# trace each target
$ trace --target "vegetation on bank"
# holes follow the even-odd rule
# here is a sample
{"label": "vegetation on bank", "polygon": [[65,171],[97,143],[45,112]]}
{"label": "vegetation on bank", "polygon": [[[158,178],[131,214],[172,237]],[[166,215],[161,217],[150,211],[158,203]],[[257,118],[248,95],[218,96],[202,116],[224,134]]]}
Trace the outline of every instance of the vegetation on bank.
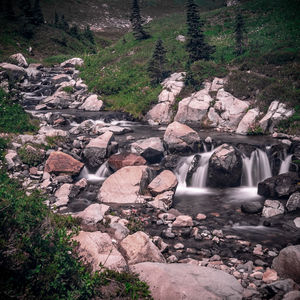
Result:
{"label": "vegetation on bank", "polygon": [[[279,100],[293,107],[299,98],[300,34],[298,30],[300,24],[296,13],[299,9],[299,2],[295,0],[286,3],[279,0],[244,1],[239,8],[232,7],[222,8],[200,14],[200,18],[204,23],[203,29],[207,43],[216,47],[211,61],[196,61],[191,67],[195,79],[191,84],[190,91],[200,88],[203,80],[209,79],[213,76],[224,76],[229,74],[229,81],[226,88],[236,96],[246,100],[255,100],[262,111],[266,111],[270,103],[274,100]],[[161,87],[151,85],[151,80],[147,71],[148,63],[152,56],[155,44],[160,38],[166,50],[166,68],[172,72],[185,71],[188,58],[184,43],[175,40],[179,34],[186,35],[186,17],[184,13],[178,13],[151,22],[148,31],[151,36],[148,40],[136,41],[130,33],[111,46],[100,50],[98,54],[86,56],[81,75],[86,81],[91,91],[99,93],[105,102],[107,108],[127,111],[140,118],[148,109],[150,105],[156,102]],[[237,13],[243,17],[243,50],[236,48],[236,32]]]}

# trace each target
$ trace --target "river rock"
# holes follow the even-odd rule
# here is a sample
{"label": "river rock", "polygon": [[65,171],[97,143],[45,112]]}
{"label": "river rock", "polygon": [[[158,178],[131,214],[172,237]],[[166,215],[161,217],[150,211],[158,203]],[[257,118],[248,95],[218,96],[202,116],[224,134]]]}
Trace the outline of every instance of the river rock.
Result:
{"label": "river rock", "polygon": [[288,197],[295,192],[300,189],[298,185],[299,180],[300,180],[297,173],[289,172],[288,173],[280,174],[281,175],[271,177],[258,184],[258,194],[263,196],[267,198],[286,198]]}
{"label": "river rock", "polygon": [[98,168],[99,166],[103,164],[105,158],[116,152],[117,145],[114,141],[114,137],[112,132],[109,131],[96,138],[91,140],[84,150],[83,153],[86,164],[89,169],[94,170]]}
{"label": "river rock", "polygon": [[55,108],[60,109],[67,109],[73,101],[72,95],[62,90],[57,89],[53,95],[47,97],[40,102],[42,104],[40,104],[36,106],[36,110],[45,109],[43,105],[46,105],[47,108],[51,109]]}
{"label": "river rock", "polygon": [[172,171],[167,170],[162,171],[157,177],[156,176],[148,186],[148,188],[153,196],[166,192],[166,191],[175,190],[177,186],[178,182],[176,177]]}
{"label": "river rock", "polygon": [[291,278],[297,282],[298,283],[300,283],[300,245],[297,245],[293,246],[289,246],[281,250],[278,256],[273,260],[272,267],[277,271],[280,276],[287,278]]}
{"label": "river rock", "polygon": [[173,203],[174,191],[167,191],[163,193],[156,196],[153,201],[149,201],[148,204],[157,209],[163,210],[164,211],[170,209]]}
{"label": "river rock", "polygon": [[129,166],[139,166],[144,165],[146,164],[146,160],[141,156],[131,153],[121,153],[119,154],[115,154],[109,157],[111,158],[108,159],[108,163],[110,167],[113,171],[116,171],[124,167]]}
{"label": "river rock", "polygon": [[191,217],[187,215],[180,215],[178,216],[177,216],[175,220],[172,225],[174,226],[172,227],[189,227],[193,226],[193,221]]}
{"label": "river rock", "polygon": [[98,99],[98,96],[94,94],[86,98],[84,102],[79,108],[80,109],[87,111],[99,111],[101,110],[103,105],[103,101]]}
{"label": "river rock", "polygon": [[61,84],[63,82],[68,82],[72,80],[72,79],[69,75],[65,74],[57,74],[59,75],[54,75],[56,76],[52,77],[52,81],[54,85],[59,84]]}
{"label": "river rock", "polygon": [[55,196],[57,199],[56,203],[55,201],[55,206],[58,208],[62,206],[66,206],[68,204],[69,200],[69,196],[73,185],[71,184],[65,183],[67,184],[63,184],[55,193]]}
{"label": "river rock", "polygon": [[246,135],[248,134],[249,130],[250,129],[254,126],[256,119],[259,115],[259,109],[257,108],[253,108],[255,109],[250,109],[244,116],[240,122],[236,131],[237,134]]}
{"label": "river rock", "polygon": [[273,101],[270,105],[267,113],[259,122],[259,124],[263,131],[265,132],[269,131],[271,133],[275,132],[274,131],[274,127],[282,120],[286,119],[290,117],[294,114],[294,109],[290,109],[286,108],[286,104],[282,103],[278,101]]}
{"label": "river rock", "polygon": [[149,285],[152,297],[155,299],[160,300],[189,299],[189,300],[210,299],[220,300],[225,299],[237,300],[242,299],[243,288],[237,280],[231,275],[216,269],[181,263],[166,264],[146,262],[144,263],[140,263],[130,267],[131,271],[139,274],[140,279],[144,281]]}
{"label": "river rock", "polygon": [[45,166],[44,171],[50,173],[60,174],[60,173],[72,175],[78,175],[83,167],[85,165],[79,161],[75,159],[71,156],[62,152],[58,151],[56,152],[52,152],[46,162]]}
{"label": "river rock", "polygon": [[150,239],[148,235],[141,231],[140,231],[128,236],[121,241],[120,245],[124,252],[126,256],[128,264],[131,265],[143,262],[166,262],[160,251]]}
{"label": "river rock", "polygon": [[79,66],[79,67],[83,65],[84,63],[83,59],[79,58],[74,58],[67,60],[61,63],[60,66],[64,68],[74,67]]}
{"label": "river rock", "polygon": [[114,133],[114,135],[122,135],[126,133],[132,132],[133,131],[130,127],[126,127],[116,126],[115,125],[107,127],[99,127],[100,124],[96,124],[93,129],[93,133],[98,134],[102,134],[108,131],[110,131]]}
{"label": "river rock", "polygon": [[235,130],[249,106],[247,102],[239,100],[229,93],[225,91],[223,90],[225,89],[219,89],[216,96],[217,100],[214,106],[214,110],[220,113],[221,120],[219,120],[219,124],[223,127],[231,130]]}
{"label": "river rock", "polygon": [[109,176],[104,182],[99,192],[98,196],[98,200],[105,203],[136,203],[143,202],[143,198],[142,195],[145,191],[151,177],[149,168],[146,166],[128,166],[120,169],[116,172]]}
{"label": "river rock", "polygon": [[294,193],[289,197],[289,198],[286,204],[286,207],[288,211],[294,211],[300,208],[300,193],[298,192]]}
{"label": "river rock", "polygon": [[6,63],[5,62],[0,64],[0,70],[3,69],[5,70],[9,78],[14,81],[22,81],[26,76],[27,75],[25,69],[21,67],[12,64]]}
{"label": "river rock", "polygon": [[263,207],[262,203],[258,201],[252,201],[250,202],[246,202],[241,205],[241,208],[242,212],[252,214],[260,213],[262,211]]}
{"label": "river rock", "polygon": [[16,151],[14,150],[8,150],[8,152],[5,156],[5,160],[8,170],[11,170],[20,166],[22,162],[21,161]]}
{"label": "river rock", "polygon": [[105,214],[110,208],[109,206],[104,204],[95,203],[90,205],[82,211],[74,215],[74,217],[76,217],[82,219],[82,223],[85,224],[90,225],[95,224],[103,220]]}
{"label": "river rock", "polygon": [[62,130],[58,129],[54,129],[53,127],[49,126],[44,126],[40,128],[39,133],[41,135],[45,135],[47,137],[59,137],[57,136],[64,137],[68,137],[69,135],[67,131]]}
{"label": "river rock", "polygon": [[172,112],[172,105],[168,102],[161,102],[163,103],[159,103],[156,105],[147,113],[146,118],[149,124],[153,126],[155,125],[162,124],[167,124],[171,122],[173,113]]}
{"label": "river rock", "polygon": [[200,142],[200,138],[196,131],[195,131],[191,128],[188,126],[175,121],[169,125],[168,126],[165,132],[164,136],[164,140],[167,145],[169,151],[172,152],[180,152],[185,153],[194,152],[198,147]]}
{"label": "river rock", "polygon": [[80,231],[77,237],[72,238],[79,243],[79,256],[81,256],[84,262],[87,262],[91,264],[93,271],[101,270],[102,268],[99,264],[103,265],[103,267],[117,271],[127,271],[127,265],[125,259],[115,247],[112,242],[110,236],[106,233],[102,233],[98,231],[94,232],[88,232]]}
{"label": "river rock", "polygon": [[300,217],[296,217],[298,218],[295,218],[293,222],[294,222],[294,223],[297,228],[300,228]]}
{"label": "river rock", "polygon": [[9,57],[11,59],[17,62],[17,65],[21,67],[26,68],[28,67],[28,64],[25,58],[21,53],[16,53],[18,54],[14,54]]}
{"label": "river rock", "polygon": [[240,153],[231,146],[227,144],[223,144],[216,149],[211,157],[209,161],[208,173],[207,182],[209,186],[216,187],[228,187],[239,186],[240,184],[242,172],[242,159]]}
{"label": "river rock", "polygon": [[131,144],[131,152],[138,154],[145,158],[149,163],[155,163],[160,162],[163,157],[164,149],[163,143],[159,137],[152,137],[147,139],[139,140]]}
{"label": "river rock", "polygon": [[180,101],[178,106],[178,110],[174,120],[183,123],[191,123],[199,125],[206,114],[210,106],[210,104],[213,100],[209,94],[210,85],[206,84],[204,89],[192,94],[191,96]]}
{"label": "river rock", "polygon": [[264,204],[263,210],[262,212],[262,216],[269,218],[274,216],[279,215],[284,213],[284,208],[283,204],[279,201],[275,200],[266,200]]}

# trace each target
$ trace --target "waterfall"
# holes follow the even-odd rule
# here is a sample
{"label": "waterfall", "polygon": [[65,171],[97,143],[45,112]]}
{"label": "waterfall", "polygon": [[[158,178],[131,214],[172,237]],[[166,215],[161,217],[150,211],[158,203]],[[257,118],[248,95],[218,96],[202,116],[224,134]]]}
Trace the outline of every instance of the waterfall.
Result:
{"label": "waterfall", "polygon": [[178,166],[175,171],[178,181],[178,187],[181,188],[185,188],[186,186],[186,177],[191,163],[194,157],[194,155],[191,156],[182,158],[181,159],[179,162],[179,166]]}
{"label": "waterfall", "polygon": [[87,167],[85,166],[82,170],[79,176],[79,178],[86,178],[88,181],[95,182],[103,181],[105,179],[110,175],[110,173],[107,162],[106,162],[102,164],[96,172],[97,173],[90,173]]}
{"label": "waterfall", "polygon": [[284,160],[282,162],[280,167],[279,174],[282,174],[288,172],[289,170],[290,165],[292,157],[292,153],[291,155],[286,156]]}
{"label": "waterfall", "polygon": [[209,160],[212,154],[213,154],[213,150],[209,152],[201,153],[200,164],[195,173],[193,174],[191,183],[192,187],[197,187],[201,188],[206,187],[207,174],[208,172]]}
{"label": "waterfall", "polygon": [[242,156],[243,164],[242,185],[249,186],[257,186],[258,183],[272,176],[272,174],[269,160],[266,152],[265,152],[260,149],[256,149],[256,150],[252,152],[250,158],[244,155]]}

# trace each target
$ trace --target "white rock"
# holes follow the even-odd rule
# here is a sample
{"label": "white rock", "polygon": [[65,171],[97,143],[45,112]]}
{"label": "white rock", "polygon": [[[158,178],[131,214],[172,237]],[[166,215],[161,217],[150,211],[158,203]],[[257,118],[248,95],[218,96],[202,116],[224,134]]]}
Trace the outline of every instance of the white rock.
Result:
{"label": "white rock", "polygon": [[264,204],[264,207],[262,212],[262,216],[266,217],[267,218],[272,217],[277,215],[285,213],[284,212],[284,208],[283,204],[279,201],[275,200],[266,200]]}
{"label": "white rock", "polygon": [[69,196],[73,185],[71,184],[66,184],[68,183],[64,184],[55,192],[55,196],[57,199],[57,200],[54,205],[58,208],[62,206],[66,206],[68,204],[69,200]]}
{"label": "white rock", "polygon": [[178,35],[176,38],[177,41],[184,43],[186,41],[186,37],[183,35]]}
{"label": "white rock", "polygon": [[86,224],[95,224],[103,220],[105,214],[110,208],[110,207],[104,204],[100,204],[96,203],[88,206],[87,208],[80,212],[76,214],[74,214],[74,218],[75,217],[81,218],[83,223]]}
{"label": "white rock", "polygon": [[70,67],[81,66],[85,63],[84,62],[81,58],[74,58],[67,60],[60,64],[60,66],[65,68]]}
{"label": "white rock", "polygon": [[101,110],[103,106],[103,102],[102,100],[98,100],[98,96],[96,95],[92,95],[90,96],[89,96],[79,108],[80,109],[88,111],[99,111]]}
{"label": "white rock", "polygon": [[246,135],[251,127],[255,124],[256,119],[259,115],[259,109],[257,108],[253,108],[255,109],[250,109],[244,116],[240,122],[236,131],[237,134]]}
{"label": "white rock", "polygon": [[17,65],[21,67],[27,68],[28,66],[28,64],[25,58],[21,53],[16,53],[18,54],[14,54],[10,56],[10,58],[16,61],[17,61]]}

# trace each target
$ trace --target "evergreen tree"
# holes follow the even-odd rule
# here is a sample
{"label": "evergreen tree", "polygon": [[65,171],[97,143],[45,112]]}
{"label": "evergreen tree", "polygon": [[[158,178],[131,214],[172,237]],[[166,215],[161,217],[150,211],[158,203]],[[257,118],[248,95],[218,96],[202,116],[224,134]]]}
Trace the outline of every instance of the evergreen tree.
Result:
{"label": "evergreen tree", "polygon": [[91,30],[89,25],[88,24],[85,28],[85,29],[83,34],[86,39],[87,39],[93,44],[95,43],[94,36],[93,32]]}
{"label": "evergreen tree", "polygon": [[33,24],[36,25],[40,25],[44,23],[44,19],[42,11],[40,5],[40,0],[35,0],[34,5],[32,12],[33,16]]}
{"label": "evergreen tree", "polygon": [[69,25],[67,21],[66,22],[65,18],[63,14],[61,17],[61,19],[58,24],[58,28],[59,28],[65,31],[66,32],[70,31],[69,30]]}
{"label": "evergreen tree", "polygon": [[186,6],[187,10],[187,28],[188,26],[187,35],[187,39],[186,48],[189,54],[189,63],[192,63],[198,60],[204,59],[205,60],[209,60],[214,52],[215,51],[215,47],[209,45],[205,42],[204,35],[202,28],[204,24],[200,19],[198,11],[198,6],[194,2],[194,0],[187,0]]}
{"label": "evergreen tree", "polygon": [[168,73],[166,69],[166,51],[163,46],[162,40],[160,39],[156,42],[155,48],[152,57],[149,62],[147,70],[151,79],[152,84],[157,84],[161,82],[163,79],[167,77]]}
{"label": "evergreen tree", "polygon": [[141,40],[149,38],[150,36],[149,34],[144,31],[142,24],[142,19],[140,14],[140,10],[138,2],[138,0],[133,0],[132,7],[132,9],[130,19],[132,25],[133,33],[133,34],[136,39],[137,40]]}
{"label": "evergreen tree", "polygon": [[15,13],[13,9],[11,0],[5,0],[7,1],[3,4],[1,4],[5,6],[0,8],[2,8],[4,13],[4,17],[9,20],[14,20],[16,16],[15,17]]}
{"label": "evergreen tree", "polygon": [[23,18],[24,16],[27,23],[32,23],[33,17],[31,3],[29,0],[20,0],[19,5],[20,8],[23,13]]}
{"label": "evergreen tree", "polygon": [[54,25],[57,29],[59,26],[59,17],[56,11],[55,10],[54,21]]}
{"label": "evergreen tree", "polygon": [[73,37],[77,39],[80,39],[80,34],[79,29],[77,25],[73,25],[70,29],[69,34]]}
{"label": "evergreen tree", "polygon": [[238,11],[236,15],[235,22],[235,33],[236,47],[235,51],[237,55],[241,55],[244,51],[243,42],[244,38],[243,34],[245,33],[245,27],[244,20],[242,14]]}

